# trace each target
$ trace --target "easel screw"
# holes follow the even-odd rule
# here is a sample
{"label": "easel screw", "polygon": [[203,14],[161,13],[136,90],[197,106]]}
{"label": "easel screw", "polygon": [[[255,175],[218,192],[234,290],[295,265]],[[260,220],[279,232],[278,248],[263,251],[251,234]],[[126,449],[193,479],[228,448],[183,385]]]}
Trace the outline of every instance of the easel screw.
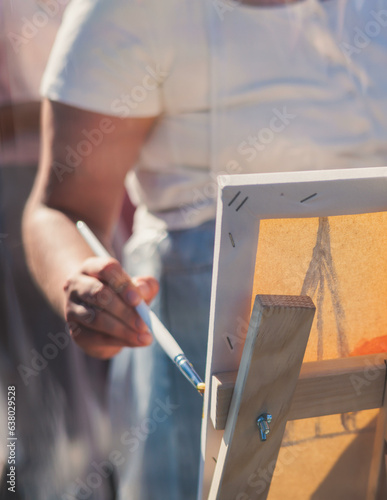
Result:
{"label": "easel screw", "polygon": [[270,432],[270,428],[269,424],[271,423],[272,419],[272,415],[268,413],[262,413],[257,419],[257,424],[259,428],[260,433],[261,441],[266,441],[267,437],[267,436]]}

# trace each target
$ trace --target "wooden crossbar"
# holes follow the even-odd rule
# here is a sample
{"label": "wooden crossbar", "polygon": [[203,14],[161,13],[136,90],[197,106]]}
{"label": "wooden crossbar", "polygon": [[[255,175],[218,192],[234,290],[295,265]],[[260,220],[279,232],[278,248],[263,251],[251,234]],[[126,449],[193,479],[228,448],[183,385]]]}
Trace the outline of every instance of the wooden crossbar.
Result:
{"label": "wooden crossbar", "polygon": [[[384,387],[385,387],[387,353],[305,363],[302,366],[300,374],[292,400],[287,420],[292,420],[378,408],[383,406]],[[226,372],[212,376],[211,408],[211,420],[216,430],[224,430],[237,375],[237,372]]]}

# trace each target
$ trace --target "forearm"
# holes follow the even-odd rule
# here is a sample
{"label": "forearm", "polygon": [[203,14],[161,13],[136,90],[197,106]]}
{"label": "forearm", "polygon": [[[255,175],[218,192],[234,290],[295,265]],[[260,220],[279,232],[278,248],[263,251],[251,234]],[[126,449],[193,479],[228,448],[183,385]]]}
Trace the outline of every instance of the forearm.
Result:
{"label": "forearm", "polygon": [[65,309],[65,299],[64,286],[69,276],[75,272],[87,258],[94,255],[76,229],[74,222],[77,217],[68,215],[58,210],[31,201],[27,204],[23,219],[23,238],[27,261],[31,272],[38,285],[57,312],[63,317]]}

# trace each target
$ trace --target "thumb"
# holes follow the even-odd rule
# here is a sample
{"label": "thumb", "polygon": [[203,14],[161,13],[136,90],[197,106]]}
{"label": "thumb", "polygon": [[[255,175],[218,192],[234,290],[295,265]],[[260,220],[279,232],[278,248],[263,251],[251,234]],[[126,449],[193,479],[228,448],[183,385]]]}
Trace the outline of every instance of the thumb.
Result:
{"label": "thumb", "polygon": [[138,290],[142,297],[147,303],[151,302],[158,292],[160,287],[158,282],[155,278],[151,277],[141,277],[134,280]]}

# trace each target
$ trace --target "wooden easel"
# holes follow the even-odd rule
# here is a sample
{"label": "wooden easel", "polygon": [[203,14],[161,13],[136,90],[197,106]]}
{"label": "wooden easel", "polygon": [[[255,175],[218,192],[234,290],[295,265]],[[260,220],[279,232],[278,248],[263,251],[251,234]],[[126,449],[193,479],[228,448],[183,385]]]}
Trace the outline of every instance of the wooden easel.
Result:
{"label": "wooden easel", "polygon": [[[383,402],[385,365],[383,357],[341,359],[336,362],[326,361],[303,365],[298,380],[297,364],[289,361],[288,368],[281,360],[285,353],[282,344],[277,346],[277,356],[272,356],[281,364],[269,363],[263,374],[255,365],[254,357],[249,359],[247,350],[242,354],[251,313],[252,292],[255,280],[257,251],[263,235],[266,221],[277,219],[302,219],[380,213],[387,213],[386,187],[387,183],[387,167],[375,168],[237,175],[221,178],[218,197],[214,255],[214,263],[206,371],[206,384],[201,441],[201,455],[198,500],[214,499],[251,500],[258,498],[266,498],[265,493],[255,493],[262,488],[267,492],[270,484],[270,470],[274,469],[284,427],[287,420],[352,411],[362,408],[382,408]],[[259,259],[263,266],[258,280],[260,293],[300,294],[304,283],[293,281],[284,288],[263,284],[262,275],[268,279],[272,265],[270,255]],[[368,500],[375,499],[379,485],[383,483],[383,467],[384,441],[379,438],[375,447],[373,468],[371,473]],[[248,417],[247,438],[239,448],[246,447],[246,456],[236,454],[238,464],[228,469],[226,464],[233,459],[239,420],[252,406],[253,412]],[[248,474],[244,465],[255,460],[251,447],[261,452],[269,472],[263,486],[253,468]],[[290,329],[286,338],[297,338],[288,354],[291,361],[295,355],[301,364],[306,339]],[[265,442],[261,442],[256,419],[264,413],[272,413],[270,432]],[[263,342],[260,333],[257,340],[249,340],[249,345],[259,346],[258,364],[263,363],[274,344]],[[237,481],[238,477],[258,486],[245,489],[238,486],[235,496],[222,486],[232,482],[229,476]],[[350,380],[364,380],[368,362],[381,375],[374,378],[365,379],[367,383],[359,387]],[[261,320],[260,313],[254,313],[250,325],[249,335],[257,336]],[[259,380],[254,380],[251,393],[247,392],[246,386],[251,369],[258,369]],[[378,435],[384,435],[386,418],[384,409],[381,413]],[[275,382],[280,367],[284,367],[282,384],[276,389]],[[240,374],[230,412],[229,405],[238,369]],[[280,392],[284,383],[295,396]],[[267,461],[268,449],[273,446],[272,461]],[[314,296],[313,289],[301,292]],[[227,428],[223,433],[226,417],[229,413]],[[385,327],[380,325],[379,331],[383,334]],[[314,343],[319,334],[311,339]],[[385,319],[384,310],[380,314]],[[273,331],[270,340],[275,338]]]}
{"label": "wooden easel", "polygon": [[283,296],[257,295],[238,372],[229,372],[213,375],[211,398],[211,419],[216,431],[225,428],[208,500],[265,500],[268,494],[287,420],[299,419],[376,408],[380,408],[376,432],[366,500],[382,500],[387,498],[386,460],[387,446],[387,397],[385,398],[387,354],[364,356],[307,363],[302,362],[315,310],[312,300],[305,296]]}

